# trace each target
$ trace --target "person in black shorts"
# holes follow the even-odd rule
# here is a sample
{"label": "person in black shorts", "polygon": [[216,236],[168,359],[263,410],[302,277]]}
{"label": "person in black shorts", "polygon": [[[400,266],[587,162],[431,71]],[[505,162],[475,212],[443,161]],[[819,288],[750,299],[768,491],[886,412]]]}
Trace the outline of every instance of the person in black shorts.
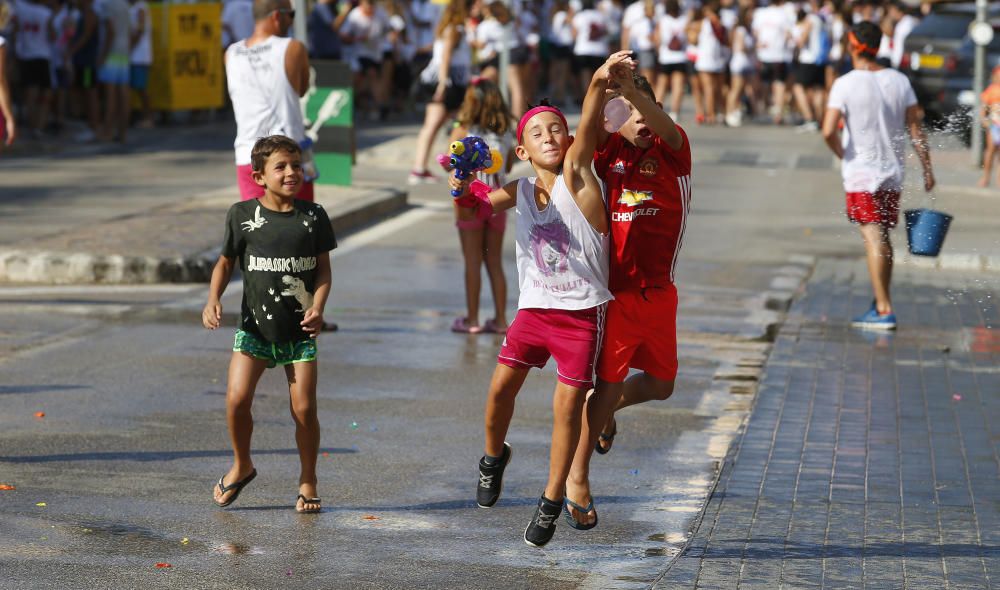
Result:
{"label": "person in black shorts", "polygon": [[73,63],[73,91],[82,95],[83,100],[71,99],[70,105],[83,103],[88,128],[74,137],[78,141],[93,141],[100,128],[100,114],[96,73],[96,68],[99,46],[98,19],[93,9],[93,0],[72,0],[79,13],[75,34],[66,51],[65,63]]}

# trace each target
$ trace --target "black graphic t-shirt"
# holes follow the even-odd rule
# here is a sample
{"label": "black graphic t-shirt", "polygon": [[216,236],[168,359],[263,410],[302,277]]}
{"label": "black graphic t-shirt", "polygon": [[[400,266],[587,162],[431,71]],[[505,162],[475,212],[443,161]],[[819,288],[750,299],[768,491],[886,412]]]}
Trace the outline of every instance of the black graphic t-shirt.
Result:
{"label": "black graphic t-shirt", "polygon": [[271,211],[255,199],[234,204],[228,212],[222,254],[228,258],[239,258],[244,284],[240,329],[273,343],[296,341],[310,337],[300,328],[305,312],[312,305],[318,256],[335,248],[336,242],[330,221],[322,206],[299,200],[294,200],[294,209],[288,212]]}

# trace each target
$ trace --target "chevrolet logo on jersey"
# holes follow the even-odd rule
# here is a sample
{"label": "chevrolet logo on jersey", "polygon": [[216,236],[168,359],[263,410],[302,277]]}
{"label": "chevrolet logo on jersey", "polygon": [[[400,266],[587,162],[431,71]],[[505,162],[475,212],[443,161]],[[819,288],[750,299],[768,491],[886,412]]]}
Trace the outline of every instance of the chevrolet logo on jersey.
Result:
{"label": "chevrolet logo on jersey", "polygon": [[645,201],[653,200],[653,193],[650,191],[635,191],[623,188],[622,194],[618,201],[619,203],[634,207]]}

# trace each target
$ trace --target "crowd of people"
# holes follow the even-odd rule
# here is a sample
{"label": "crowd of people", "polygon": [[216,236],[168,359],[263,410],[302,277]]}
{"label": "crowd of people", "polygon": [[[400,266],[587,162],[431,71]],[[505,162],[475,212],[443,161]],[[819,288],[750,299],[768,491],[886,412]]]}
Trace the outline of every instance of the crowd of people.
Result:
{"label": "crowd of people", "polygon": [[[920,12],[897,0],[466,0],[459,20],[443,21],[450,3],[433,0],[315,0],[306,16],[310,58],[343,60],[352,66],[360,120],[380,120],[412,110],[413,105],[446,93],[442,118],[454,115],[469,80],[476,75],[498,83],[503,77],[515,117],[542,96],[561,106],[580,104],[593,71],[612,50],[632,49],[643,75],[652,82],[657,98],[677,121],[686,119],[690,108],[697,123],[738,126],[748,117],[769,116],[776,124],[793,119],[807,130],[817,130],[825,97],[835,78],[850,69],[844,30],[863,19],[877,23],[884,35],[878,58],[896,67],[903,60],[903,39],[919,21]],[[151,43],[152,26],[147,0],[0,0],[0,113],[7,122],[0,126],[8,142],[22,129],[22,136],[37,138],[62,131],[68,118],[87,123],[75,136],[78,141],[125,140],[129,124],[152,126],[147,89],[150,66],[156,58]],[[222,49],[251,35],[254,24],[252,0],[224,0],[221,12]],[[138,94],[140,109],[131,109],[130,89]],[[416,162],[416,173],[426,172],[424,165]]]}

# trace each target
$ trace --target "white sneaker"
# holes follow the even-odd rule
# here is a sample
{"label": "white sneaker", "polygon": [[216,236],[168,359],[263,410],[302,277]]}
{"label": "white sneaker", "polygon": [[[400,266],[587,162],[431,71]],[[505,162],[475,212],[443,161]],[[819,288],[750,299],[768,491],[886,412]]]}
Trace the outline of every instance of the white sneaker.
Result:
{"label": "white sneaker", "polygon": [[735,112],[728,113],[725,118],[726,125],[730,127],[740,127],[742,124],[742,113],[739,111],[733,111]]}
{"label": "white sneaker", "polygon": [[808,121],[796,127],[796,132],[801,133],[810,133],[819,131],[819,124],[815,121]]}

